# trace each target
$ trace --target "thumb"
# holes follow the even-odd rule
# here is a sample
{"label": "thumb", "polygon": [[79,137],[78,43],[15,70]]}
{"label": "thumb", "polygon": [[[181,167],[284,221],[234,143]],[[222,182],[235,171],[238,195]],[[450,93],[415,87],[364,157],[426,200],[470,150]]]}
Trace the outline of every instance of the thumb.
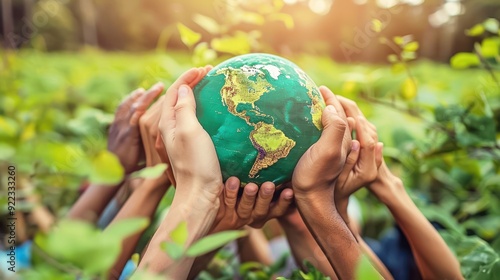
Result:
{"label": "thumb", "polygon": [[185,85],[182,85],[179,87],[177,101],[175,106],[176,126],[176,130],[180,130],[189,129],[194,126],[199,125],[196,115],[196,104],[193,92],[189,86]]}

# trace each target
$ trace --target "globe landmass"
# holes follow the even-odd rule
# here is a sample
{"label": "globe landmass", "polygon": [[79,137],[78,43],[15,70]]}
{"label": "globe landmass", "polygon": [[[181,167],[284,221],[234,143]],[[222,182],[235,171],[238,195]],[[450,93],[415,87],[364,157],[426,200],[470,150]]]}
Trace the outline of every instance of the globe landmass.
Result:
{"label": "globe landmass", "polygon": [[318,140],[322,129],[321,116],[325,104],[318,88],[305,72],[288,60],[277,56],[266,54],[249,54],[232,58],[214,67],[198,84],[194,89],[197,106],[197,115],[200,122],[212,139],[219,159],[224,180],[231,176],[237,176],[243,184],[251,182],[260,184],[266,181],[271,181],[278,185],[290,180],[295,166],[302,155],[312,144]]}

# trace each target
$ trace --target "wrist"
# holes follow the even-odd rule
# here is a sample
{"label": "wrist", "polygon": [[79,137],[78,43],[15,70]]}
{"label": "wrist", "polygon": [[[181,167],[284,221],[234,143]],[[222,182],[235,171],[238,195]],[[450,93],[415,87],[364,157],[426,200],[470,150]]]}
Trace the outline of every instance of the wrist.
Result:
{"label": "wrist", "polygon": [[399,201],[407,195],[404,185],[401,179],[389,172],[383,176],[379,176],[371,185],[370,183],[369,190],[384,204],[389,206]]}

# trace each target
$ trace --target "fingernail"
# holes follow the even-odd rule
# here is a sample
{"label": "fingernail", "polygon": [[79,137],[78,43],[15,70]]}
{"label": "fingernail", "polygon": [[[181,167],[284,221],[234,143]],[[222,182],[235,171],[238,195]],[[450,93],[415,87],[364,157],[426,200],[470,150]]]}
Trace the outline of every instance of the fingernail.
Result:
{"label": "fingernail", "polygon": [[359,150],[360,146],[360,143],[357,141],[353,141],[352,144],[352,151],[356,151]]}
{"label": "fingernail", "polygon": [[238,184],[237,184],[233,182],[234,183],[230,183],[228,187],[230,190],[236,190],[238,188]]}
{"label": "fingernail", "polygon": [[267,194],[271,194],[273,192],[273,188],[269,187],[264,187],[262,191],[263,191],[263,193],[267,195]]}
{"label": "fingernail", "polygon": [[187,86],[183,85],[179,88],[178,94],[178,98],[183,98],[187,96],[188,94],[188,90]]}
{"label": "fingernail", "polygon": [[292,199],[293,195],[293,193],[291,192],[286,192],[288,193],[284,193],[286,194],[284,195],[286,199]]}
{"label": "fingernail", "polygon": [[327,105],[329,106],[325,106],[327,107],[324,109],[330,112],[335,113],[337,112],[334,106],[332,105]]}

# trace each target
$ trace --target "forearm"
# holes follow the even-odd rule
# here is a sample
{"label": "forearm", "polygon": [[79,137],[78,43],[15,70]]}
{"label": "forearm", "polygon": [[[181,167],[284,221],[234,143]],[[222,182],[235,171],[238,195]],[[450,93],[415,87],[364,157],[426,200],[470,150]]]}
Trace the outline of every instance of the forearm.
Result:
{"label": "forearm", "polygon": [[424,279],[462,279],[459,263],[456,258],[446,244],[437,231],[419,210],[407,194],[399,197],[400,201],[389,208],[395,219],[407,238],[411,247],[421,274]]}
{"label": "forearm", "polygon": [[248,235],[238,239],[237,241],[238,249],[239,254],[241,263],[250,262],[258,262],[268,266],[272,264],[272,260],[271,253],[268,240],[266,238],[262,230],[249,227],[245,227],[248,232]]}
{"label": "forearm", "polygon": [[[164,179],[161,183],[156,180],[150,180],[146,179],[138,189],[134,192],[121,209],[113,220],[112,223],[125,219],[140,217],[145,217],[151,220],[160,201],[168,188],[168,184]],[[122,243],[122,250],[110,273],[110,277],[114,279],[120,275],[123,268],[133,252],[143,232],[142,230],[125,239]]]}
{"label": "forearm", "polygon": [[382,195],[375,193],[379,197],[383,197],[383,201],[387,206],[394,217],[396,222],[400,227],[408,240],[418,267],[424,279],[462,279],[459,263],[437,231],[418,209],[405,190],[401,180],[392,176],[387,176],[378,184],[385,184],[384,188],[376,185],[371,188],[375,190],[392,190]]}
{"label": "forearm", "polygon": [[303,269],[305,269],[303,262],[303,260],[307,260],[325,275],[330,277],[332,279],[338,279],[336,274],[328,260],[316,241],[303,222],[299,223],[293,223],[285,219],[279,219],[279,222],[285,233],[293,256],[297,265],[298,265]]}
{"label": "forearm", "polygon": [[355,279],[355,273],[358,262],[361,257],[361,251],[355,238],[337,211],[332,198],[322,196],[298,198],[296,194],[296,202],[300,213],[306,225],[325,254],[339,279]]}
{"label": "forearm", "polygon": [[91,185],[80,197],[72,207],[66,216],[71,219],[75,219],[87,221],[93,223],[95,223],[109,202],[114,196],[120,188],[121,184],[115,186]]}
{"label": "forearm", "polygon": [[192,257],[184,257],[176,261],[172,259],[160,248],[160,244],[166,241],[170,241],[170,233],[183,221],[187,222],[188,234],[185,246],[186,249],[199,239],[207,234],[214,221],[218,208],[217,204],[201,204],[195,200],[189,201],[175,197],[169,212],[160,226],[154,235],[139,265],[139,269],[146,269],[152,272],[161,272],[171,279],[185,279],[188,275],[194,260]]}

